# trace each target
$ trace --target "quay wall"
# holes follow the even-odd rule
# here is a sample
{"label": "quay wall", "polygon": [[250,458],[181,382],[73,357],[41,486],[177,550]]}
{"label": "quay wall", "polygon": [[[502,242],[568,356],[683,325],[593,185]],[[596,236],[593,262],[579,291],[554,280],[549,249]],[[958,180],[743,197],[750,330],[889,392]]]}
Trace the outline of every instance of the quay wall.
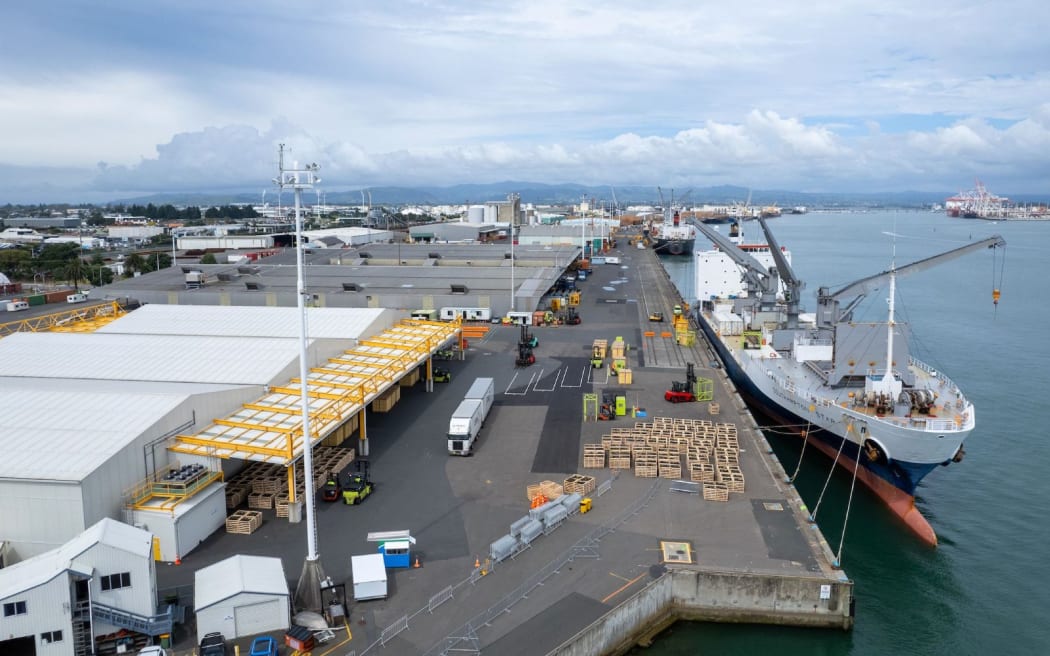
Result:
{"label": "quay wall", "polygon": [[847,580],[837,581],[827,579],[746,572],[722,572],[672,568],[548,654],[548,656],[622,655],[637,643],[645,644],[661,631],[679,620],[788,625],[805,627],[850,629],[853,624],[851,604],[853,583]]}

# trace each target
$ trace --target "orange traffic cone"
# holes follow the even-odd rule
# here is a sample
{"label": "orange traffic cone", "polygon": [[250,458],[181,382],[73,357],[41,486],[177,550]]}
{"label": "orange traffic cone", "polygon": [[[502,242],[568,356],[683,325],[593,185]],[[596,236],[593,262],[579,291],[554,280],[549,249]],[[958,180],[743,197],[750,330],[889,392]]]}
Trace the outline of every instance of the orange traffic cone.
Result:
{"label": "orange traffic cone", "polygon": [[479,560],[476,556],[474,566],[475,569],[479,569],[481,565]]}
{"label": "orange traffic cone", "polygon": [[415,559],[415,561],[413,565],[413,568],[420,568],[421,566],[420,561],[418,555],[417,555]]}
{"label": "orange traffic cone", "polygon": [[176,554],[174,563],[177,566],[181,565],[181,559],[179,555],[177,554]]}

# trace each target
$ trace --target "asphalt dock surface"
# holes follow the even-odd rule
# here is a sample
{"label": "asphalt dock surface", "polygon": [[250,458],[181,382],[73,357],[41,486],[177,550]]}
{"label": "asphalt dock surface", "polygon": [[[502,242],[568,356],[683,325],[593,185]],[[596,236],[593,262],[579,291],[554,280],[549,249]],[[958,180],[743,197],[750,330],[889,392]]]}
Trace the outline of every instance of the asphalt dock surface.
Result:
{"label": "asphalt dock surface", "polygon": [[[387,599],[350,603],[348,627],[312,654],[435,654],[451,646],[501,655],[544,654],[570,638],[666,570],[662,540],[684,543],[690,567],[841,579],[842,572],[832,567],[821,534],[805,522],[803,508],[743,405],[699,334],[694,346],[680,346],[670,333],[674,305],[682,302],[652,251],[631,248],[620,238],[620,265],[595,265],[587,281],[580,281],[582,325],[531,328],[539,340],[533,367],[514,367],[519,327],[493,325],[484,339],[471,341],[463,359],[441,364],[452,371],[452,381],[426,393],[422,383],[402,390],[401,401],[388,413],[367,413],[373,495],[358,506],[317,501],[318,545],[325,574],[351,591],[350,555],[376,553],[376,545],[365,541],[368,532],[408,529],[417,542],[411,556],[421,568],[390,569]],[[699,495],[671,491],[672,480],[635,477],[631,470],[582,469],[582,444],[598,442],[611,427],[631,425],[657,417],[706,419],[737,424],[746,492],[730,494],[729,502],[705,501]],[[176,565],[158,565],[158,587],[163,590],[192,584],[194,571],[238,553],[281,557],[293,592],[306,554],[306,522],[291,524],[266,510],[262,527],[251,535],[216,533]],[[513,558],[497,563],[486,562],[490,544],[509,532],[509,525],[529,512],[526,487],[544,480],[560,482],[578,472],[612,483],[586,514],[576,514]],[[496,398],[471,458],[449,456],[445,447],[448,419],[476,377],[495,378]],[[620,417],[612,421],[583,421],[583,394],[621,386],[631,407],[642,408],[647,418]],[[707,403],[668,404],[662,397],[673,381],[684,381],[686,363],[692,362],[699,377],[712,379],[720,414],[710,417]],[[605,369],[590,368],[591,342],[619,336],[631,346],[627,356],[634,382],[624,387]],[[193,647],[191,624],[175,633],[175,648]],[[663,312],[663,324],[648,321],[653,311]]]}

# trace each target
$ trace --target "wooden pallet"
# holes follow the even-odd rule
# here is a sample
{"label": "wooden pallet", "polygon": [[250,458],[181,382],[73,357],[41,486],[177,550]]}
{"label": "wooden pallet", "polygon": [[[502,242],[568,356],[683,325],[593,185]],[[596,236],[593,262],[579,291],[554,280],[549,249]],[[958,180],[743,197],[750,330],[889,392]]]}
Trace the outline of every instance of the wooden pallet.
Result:
{"label": "wooden pallet", "polygon": [[724,502],[728,501],[728,489],[724,484],[718,483],[704,483],[703,488],[703,499],[709,501],[719,501]]}
{"label": "wooden pallet", "polygon": [[274,501],[275,511],[276,517],[282,517],[287,518],[289,515],[289,498],[287,494],[279,494],[275,496]]}
{"label": "wooden pallet", "polygon": [[720,405],[716,402],[710,402],[708,405],[708,411],[711,416],[719,415],[720,411]]}
{"label": "wooden pallet", "polygon": [[650,451],[646,452],[640,451],[635,454],[635,475],[639,477],[652,478],[657,477],[659,472],[658,465],[658,457],[654,452]]}
{"label": "wooden pallet", "polygon": [[250,534],[259,528],[262,522],[262,513],[257,511],[247,510],[237,510],[226,518],[225,523],[227,532],[238,534]]}
{"label": "wooden pallet", "polygon": [[583,464],[584,468],[605,468],[605,451],[601,444],[585,444],[583,454]]}
{"label": "wooden pallet", "polygon": [[716,474],[717,482],[725,484],[730,492],[736,492],[740,493],[744,492],[745,479],[738,465],[718,465],[716,468]]}

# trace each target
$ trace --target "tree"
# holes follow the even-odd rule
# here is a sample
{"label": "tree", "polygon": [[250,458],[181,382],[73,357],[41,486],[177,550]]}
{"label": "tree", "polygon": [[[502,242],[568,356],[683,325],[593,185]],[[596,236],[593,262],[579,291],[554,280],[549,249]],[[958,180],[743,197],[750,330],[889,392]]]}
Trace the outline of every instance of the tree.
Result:
{"label": "tree", "polygon": [[93,255],[88,264],[90,273],[89,277],[91,281],[101,286],[113,282],[114,276],[112,269],[107,266],[101,254]]}
{"label": "tree", "polygon": [[124,264],[124,273],[126,277],[131,277],[137,272],[142,272],[146,270],[146,264],[144,259],[139,253],[131,253],[125,257],[123,264]]}
{"label": "tree", "polygon": [[75,291],[79,291],[79,283],[84,277],[85,268],[83,260],[78,256],[69,260],[62,272],[63,276],[73,284]]}
{"label": "tree", "polygon": [[205,253],[200,259],[200,264],[217,264],[216,256],[212,253]]}

